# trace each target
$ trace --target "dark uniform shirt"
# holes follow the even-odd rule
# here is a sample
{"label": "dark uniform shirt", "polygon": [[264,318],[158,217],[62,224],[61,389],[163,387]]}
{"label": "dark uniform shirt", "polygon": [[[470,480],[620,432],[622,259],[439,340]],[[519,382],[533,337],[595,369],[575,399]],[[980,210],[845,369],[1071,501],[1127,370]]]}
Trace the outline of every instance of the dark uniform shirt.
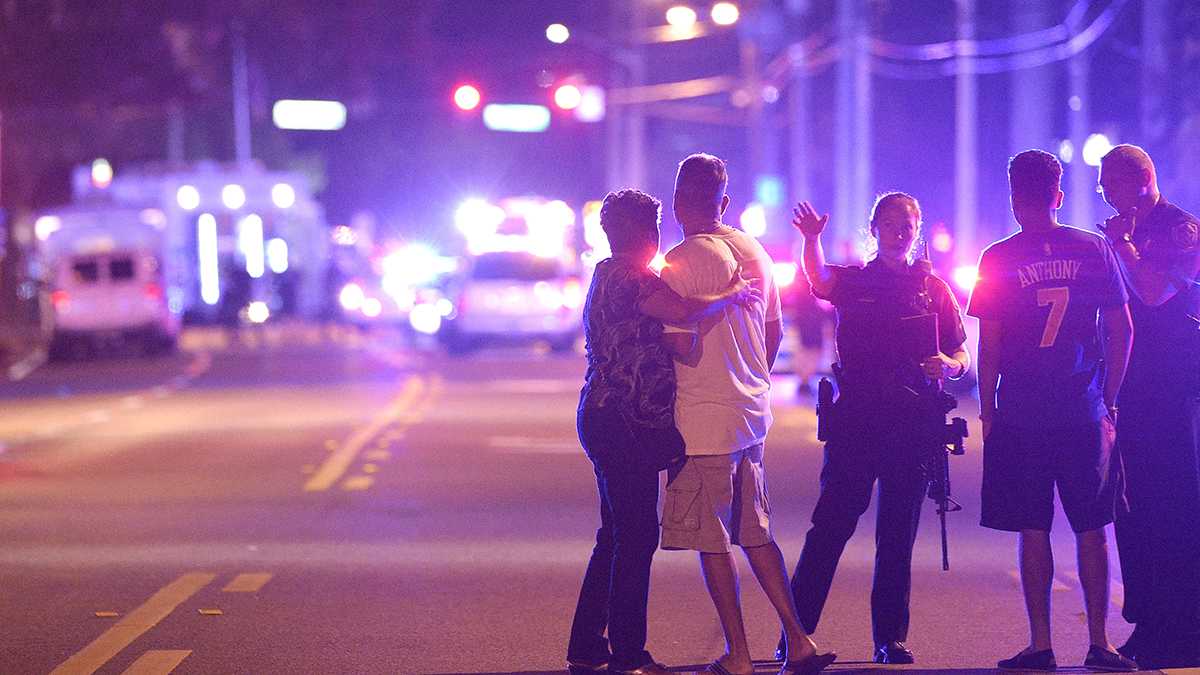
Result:
{"label": "dark uniform shirt", "polygon": [[[1171,299],[1159,306],[1148,306],[1133,296],[1130,303],[1135,335],[1122,397],[1154,397],[1156,393],[1174,397],[1200,394],[1200,290],[1196,286],[1194,261],[1200,250],[1200,219],[1161,198],[1159,202],[1137,225],[1132,238],[1145,263],[1168,275],[1178,292]],[[1164,364],[1179,364],[1178,368],[1164,368]]]}
{"label": "dark uniform shirt", "polygon": [[[835,306],[837,315],[836,346],[842,374],[839,380],[843,400],[869,404],[893,401],[898,389],[905,387],[918,389],[930,386],[920,367],[920,361],[938,351],[953,353],[966,341],[959,306],[947,284],[941,279],[913,265],[902,271],[889,267],[877,258],[863,266],[830,266],[835,278],[832,293],[826,299]],[[933,320],[914,318],[936,316],[936,339],[932,330]]]}
{"label": "dark uniform shirt", "polygon": [[618,258],[609,258],[600,262],[595,269],[584,310],[583,318],[588,365],[580,403],[581,407],[616,406],[628,423],[662,429],[674,426],[673,412],[676,387],[674,365],[670,353],[662,341],[663,324],[639,311],[640,303],[660,290],[669,288],[650,269]]}
{"label": "dark uniform shirt", "polygon": [[1033,429],[1055,429],[1094,422],[1106,414],[1101,386],[1103,352],[1098,331],[1098,311],[1123,305],[1128,298],[1112,251],[1101,236],[1065,225],[1046,232],[1019,232],[988,247],[981,256],[978,279],[967,312],[983,320],[1002,321],[1003,331],[999,348],[998,414],[1006,423]]}

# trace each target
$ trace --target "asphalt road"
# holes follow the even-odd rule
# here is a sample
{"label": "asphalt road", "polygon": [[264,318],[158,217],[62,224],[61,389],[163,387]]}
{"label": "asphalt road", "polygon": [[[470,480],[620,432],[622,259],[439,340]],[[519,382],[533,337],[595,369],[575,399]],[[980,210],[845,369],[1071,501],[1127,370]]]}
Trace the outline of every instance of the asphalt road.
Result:
{"label": "asphalt road", "polygon": [[[192,332],[179,354],[150,360],[118,355],[96,361],[46,364],[19,382],[0,386],[0,673],[522,673],[561,672],[570,615],[598,520],[594,481],[574,434],[573,412],[583,369],[583,359],[516,347],[453,359],[405,345],[393,336],[297,327],[243,333]],[[979,444],[973,436],[966,456],[953,459],[954,486],[965,511],[951,516],[952,572],[941,572],[935,516],[927,507],[917,548],[911,638],[919,672],[983,672],[1028,640],[1015,567],[1015,538],[978,527]],[[815,498],[820,457],[810,399],[795,394],[795,381],[781,376],[775,390],[776,425],[766,448],[775,530],[789,564],[795,561]],[[657,658],[681,672],[702,667],[723,649],[719,630],[693,554],[659,551],[654,562],[649,646]],[[869,512],[849,545],[816,639],[842,656],[834,671],[872,670],[868,604],[873,548],[873,512]],[[1080,664],[1087,646],[1071,536],[1060,514],[1055,535],[1054,631],[1059,664]],[[743,601],[754,654],[765,661],[772,653],[779,627],[743,561]],[[1129,630],[1120,618],[1121,586],[1113,581],[1112,642],[1122,642]]]}

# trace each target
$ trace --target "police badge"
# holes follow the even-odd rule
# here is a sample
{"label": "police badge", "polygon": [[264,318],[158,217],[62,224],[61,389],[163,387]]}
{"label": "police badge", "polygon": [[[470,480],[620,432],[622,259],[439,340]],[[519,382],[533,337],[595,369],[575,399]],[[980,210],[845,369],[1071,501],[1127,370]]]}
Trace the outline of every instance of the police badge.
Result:
{"label": "police badge", "polygon": [[1171,240],[1173,244],[1181,249],[1188,250],[1196,247],[1200,236],[1200,230],[1195,222],[1189,220],[1185,220],[1172,227],[1171,232]]}

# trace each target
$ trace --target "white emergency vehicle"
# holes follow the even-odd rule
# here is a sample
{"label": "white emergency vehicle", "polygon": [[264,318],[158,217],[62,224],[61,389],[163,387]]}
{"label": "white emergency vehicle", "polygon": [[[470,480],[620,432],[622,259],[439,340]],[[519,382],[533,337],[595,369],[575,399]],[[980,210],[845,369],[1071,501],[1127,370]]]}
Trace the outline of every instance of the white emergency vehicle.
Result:
{"label": "white emergency vehicle", "polygon": [[[300,174],[269,171],[256,162],[240,164],[197,163],[144,165],[115,171],[100,159],[89,167],[78,167],[73,177],[74,205],[40,215],[34,226],[39,240],[46,246],[51,236],[67,235],[62,241],[102,242],[106,233],[115,246],[127,235],[109,228],[128,228],[132,220],[150,221],[157,233],[156,268],[170,313],[198,322],[244,318],[255,321],[266,320],[263,310],[315,317],[322,308],[328,240],[323,211]],[[97,284],[113,282],[112,269],[98,269]],[[149,274],[137,265],[150,265],[145,256],[134,263],[138,275]],[[123,274],[124,262],[119,262],[116,271]],[[97,258],[97,265],[111,264]]]}
{"label": "white emergency vehicle", "polygon": [[68,207],[41,215],[35,223],[50,284],[55,327],[50,351],[56,355],[84,353],[101,343],[120,345],[133,343],[148,354],[174,349],[181,323],[181,307],[170,299],[178,296],[178,289],[169,286],[171,260],[165,248],[163,212],[157,210],[122,208],[102,203]]}
{"label": "white emergency vehicle", "polygon": [[500,200],[495,204],[476,199],[466,201],[455,213],[456,227],[464,237],[467,251],[462,270],[438,307],[425,312],[414,307],[415,318],[435,314],[442,317],[437,335],[450,351],[464,351],[483,344],[502,341],[544,339],[556,350],[571,350],[581,332],[581,318],[586,282],[574,242],[576,214],[564,201],[525,197]]}

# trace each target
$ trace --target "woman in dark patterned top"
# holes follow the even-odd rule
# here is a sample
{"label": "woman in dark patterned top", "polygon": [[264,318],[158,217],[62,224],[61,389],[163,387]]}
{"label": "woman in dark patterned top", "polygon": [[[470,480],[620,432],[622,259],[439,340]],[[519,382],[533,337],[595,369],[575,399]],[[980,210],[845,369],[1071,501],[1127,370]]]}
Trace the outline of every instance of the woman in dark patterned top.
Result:
{"label": "woman in dark patterned top", "polygon": [[584,312],[588,367],[576,420],[582,445],[593,464],[600,496],[601,522],[576,609],[567,653],[571,673],[611,672],[641,675],[666,672],[645,649],[650,563],[658,542],[658,474],[671,460],[683,457],[683,441],[675,427],[673,417],[675,386],[673,355],[683,358],[694,346],[683,333],[664,340],[662,323],[689,323],[723,310],[731,302],[756,302],[762,297],[737,274],[723,294],[705,298],[681,298],[648,267],[659,246],[660,202],[636,189],[607,194],[601,210],[601,223],[614,253],[595,268]]}

